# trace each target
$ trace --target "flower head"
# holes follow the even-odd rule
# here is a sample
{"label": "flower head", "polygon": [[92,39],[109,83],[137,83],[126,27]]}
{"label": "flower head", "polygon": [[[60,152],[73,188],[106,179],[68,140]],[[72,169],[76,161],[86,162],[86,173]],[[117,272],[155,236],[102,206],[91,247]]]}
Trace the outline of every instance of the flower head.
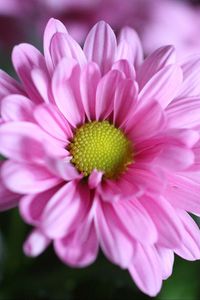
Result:
{"label": "flower head", "polygon": [[171,275],[175,253],[188,260],[194,260],[200,258],[200,240],[199,229],[187,212],[199,214],[200,210],[199,191],[199,140],[200,80],[199,76],[200,56],[194,57],[180,65],[176,61],[174,48],[170,46],[160,48],[144,60],[141,45],[136,33],[128,27],[122,30],[118,42],[110,26],[103,22],[97,23],[87,36],[83,50],[69,34],[59,21],[51,19],[47,25],[44,36],[44,56],[31,45],[21,44],[14,48],[12,57],[14,66],[21,81],[20,85],[2,71],[0,77],[0,87],[2,123],[0,129],[0,152],[7,158],[2,167],[1,174],[4,184],[12,191],[23,195],[19,202],[20,212],[24,220],[35,228],[25,243],[24,248],[27,255],[35,256],[39,254],[52,242],[56,253],[65,264],[82,267],[91,264],[96,258],[100,247],[109,260],[123,268],[128,269],[135,282],[142,291],[152,296],[159,292],[163,280]]}

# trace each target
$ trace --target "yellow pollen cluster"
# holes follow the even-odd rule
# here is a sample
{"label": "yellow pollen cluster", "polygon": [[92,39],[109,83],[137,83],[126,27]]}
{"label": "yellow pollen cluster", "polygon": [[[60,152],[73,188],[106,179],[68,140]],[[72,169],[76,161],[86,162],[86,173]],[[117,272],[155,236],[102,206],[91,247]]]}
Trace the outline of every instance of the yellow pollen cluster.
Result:
{"label": "yellow pollen cluster", "polygon": [[127,139],[121,130],[115,127],[107,121],[93,121],[85,124],[78,128],[75,133],[72,141],[69,145],[68,149],[72,156],[71,162],[75,165],[76,169],[80,172],[85,176],[87,176],[95,169],[103,172],[105,177],[110,178],[117,178],[119,174],[126,170],[128,165],[133,162],[133,151],[131,142]]}

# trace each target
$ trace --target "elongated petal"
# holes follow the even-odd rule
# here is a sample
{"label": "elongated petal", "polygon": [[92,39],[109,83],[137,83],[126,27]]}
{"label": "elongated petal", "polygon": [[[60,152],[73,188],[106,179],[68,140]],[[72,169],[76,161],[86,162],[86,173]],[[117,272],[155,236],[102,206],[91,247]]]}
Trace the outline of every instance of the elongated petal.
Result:
{"label": "elongated petal", "polygon": [[51,240],[44,235],[41,231],[37,230],[33,230],[32,232],[26,240],[23,246],[24,253],[28,256],[35,257],[41,254],[49,245],[51,241]]}
{"label": "elongated petal", "polygon": [[101,77],[99,66],[96,63],[90,62],[84,68],[81,73],[80,80],[80,89],[83,106],[87,117],[89,121],[94,120],[95,120],[96,97],[96,90]]}
{"label": "elongated petal", "polygon": [[84,51],[88,61],[92,61],[97,63],[99,66],[101,70],[102,74],[104,74],[110,69],[112,64],[114,60],[116,48],[116,40],[115,35],[110,26],[103,21],[101,21],[95,25],[89,33],[86,39],[84,46]]}
{"label": "elongated petal", "polygon": [[141,104],[145,104],[152,100],[157,100],[160,104],[162,108],[166,108],[173,99],[173,98],[177,96],[181,86],[182,82],[182,71],[180,67],[176,65],[170,65],[163,68],[154,75],[144,86],[139,94],[139,98],[141,102]]}
{"label": "elongated petal", "polygon": [[50,73],[53,71],[54,67],[51,56],[50,51],[50,46],[51,40],[54,34],[57,32],[67,33],[67,31],[64,25],[60,21],[53,18],[51,18],[48,22],[46,28],[45,28],[43,45],[44,49],[44,53],[47,66]]}
{"label": "elongated petal", "polygon": [[107,118],[112,111],[113,109],[115,95],[117,87],[122,79],[123,77],[122,73],[116,70],[112,70],[106,74],[100,81],[97,87],[96,96],[96,120],[102,120]]}
{"label": "elongated petal", "polygon": [[57,67],[53,77],[52,86],[55,101],[58,107],[61,112],[71,124],[71,125],[75,127],[79,124],[84,122],[84,111],[80,95],[80,70],[79,66],[74,64],[72,61],[70,66],[67,59],[63,59]]}
{"label": "elongated petal", "polygon": [[162,152],[160,154],[156,159],[156,164],[160,165],[167,170],[172,171],[182,171],[193,165],[193,164],[195,160],[194,154],[192,150],[187,148],[180,145],[167,144],[162,148]]}
{"label": "elongated petal", "polygon": [[[132,167],[129,168],[124,176],[127,180],[131,180],[137,185],[139,189],[143,190],[143,192],[146,191],[151,194],[161,194],[164,189],[165,189],[166,185],[166,180],[163,174],[163,172],[159,172],[159,169],[154,166],[153,170],[144,165],[135,163]],[[135,160],[138,160],[138,156],[137,159]]]}
{"label": "elongated petal", "polygon": [[157,251],[160,261],[160,263],[162,271],[162,277],[164,280],[171,276],[173,269],[174,258],[174,254],[172,250],[158,246],[157,247]]}
{"label": "elongated petal", "polygon": [[[45,208],[42,216],[42,220],[41,227],[47,236],[54,238],[59,238],[63,237],[71,232],[76,229],[77,225],[81,223],[85,216],[88,212],[89,206],[89,191],[87,190],[76,182],[72,181],[63,186],[50,200]],[[77,219],[79,221],[77,224]]]}
{"label": "elongated petal", "polygon": [[196,146],[196,145],[199,140],[199,134],[197,130],[177,128],[169,129],[162,135],[163,141],[164,143],[164,141],[172,144],[185,146],[190,149],[195,149],[192,147]]}
{"label": "elongated petal", "polygon": [[53,64],[55,66],[65,57],[70,59],[72,58],[76,60],[81,66],[85,64],[86,63],[86,59],[83,51],[77,42],[67,33],[56,32],[53,36],[51,40],[50,47],[50,51]]}
{"label": "elongated petal", "polygon": [[22,217],[26,222],[27,223],[32,225],[39,226],[40,224],[42,214],[48,202],[58,190],[61,186],[59,185],[50,189],[46,190],[46,191],[35,194],[30,194],[22,197],[19,203],[19,207],[20,213]]}
{"label": "elongated petal", "polygon": [[200,105],[200,97],[189,97],[191,98],[186,98],[180,99],[177,101],[172,102],[167,109],[166,112],[168,119],[168,123],[170,127],[175,128],[191,128],[199,125]]}
{"label": "elongated petal", "polygon": [[199,228],[192,218],[184,211],[182,211],[180,216],[185,228],[184,240],[182,244],[176,249],[175,248],[175,253],[187,260],[193,261],[195,260],[199,260],[200,256],[200,233]]}
{"label": "elongated petal", "polygon": [[[127,268],[131,260],[133,254],[134,248],[134,242],[128,234],[125,234],[123,228],[113,212],[111,205],[106,203],[100,203],[99,199],[96,199],[95,216],[95,226],[97,233],[98,239],[101,247],[105,255],[114,263],[119,265],[123,268]],[[126,249],[126,251],[123,250]]]}
{"label": "elongated petal", "polygon": [[159,258],[154,247],[143,246],[139,244],[137,244],[132,261],[129,267],[129,272],[136,284],[142,291],[150,296],[156,296],[159,292],[161,288],[162,282],[162,276],[160,263]]}
{"label": "elongated petal", "polygon": [[18,161],[40,161],[44,156],[44,150],[43,146],[44,138],[43,133],[38,126],[32,123],[24,122],[10,122],[2,125],[0,129],[1,140],[0,141],[0,152],[6,157],[13,158]]}
{"label": "elongated petal", "polygon": [[117,60],[112,66],[112,69],[115,70],[117,70],[123,73],[127,79],[135,79],[136,76],[134,66],[125,59],[119,59],[121,60]]}
{"label": "elongated petal", "polygon": [[140,65],[143,59],[143,53],[141,44],[139,38],[137,34],[132,28],[128,27],[125,27],[121,30],[119,38],[119,43],[117,51],[117,59],[125,59],[129,61],[132,66],[132,64],[135,65],[137,67]]}
{"label": "elongated petal", "polygon": [[38,193],[47,190],[52,187],[60,183],[60,179],[52,176],[44,167],[40,166],[36,166],[27,164],[21,164],[10,161],[6,161],[2,168],[2,176],[6,186],[11,190],[17,193],[24,194],[29,193],[27,194]]}
{"label": "elongated petal", "polygon": [[6,96],[7,96],[11,94],[19,94],[23,95],[24,93],[23,89],[22,88],[19,83],[2,70],[0,70],[0,101]]}
{"label": "elongated petal", "polygon": [[59,177],[67,181],[69,181],[82,178],[82,175],[79,173],[78,172],[74,166],[70,161],[70,157],[69,159],[68,157],[63,159],[52,157],[47,157],[45,160],[46,166],[52,174],[55,174],[55,176]]}
{"label": "elongated petal", "polygon": [[125,200],[123,199],[129,200],[133,198],[133,194],[135,196],[141,195],[141,189],[140,191],[136,185],[135,185],[133,180],[131,180],[129,176],[128,180],[123,176],[116,181],[110,180],[108,180],[102,181],[102,184],[98,186],[98,192],[101,197],[103,201],[110,202],[116,202],[120,200]]}
{"label": "elongated petal", "polygon": [[172,46],[165,46],[160,48],[155,51],[149,56],[147,57],[141,66],[138,70],[137,76],[137,80],[141,89],[151,78],[151,77],[163,68],[168,65],[176,63],[175,62],[175,48]]}
{"label": "elongated petal", "polygon": [[162,197],[157,197],[151,198],[147,196],[145,196],[140,199],[141,203],[147,211],[151,217],[157,228],[158,232],[158,243],[163,246],[165,247],[174,248],[178,246],[180,244],[183,237],[182,235],[183,231],[183,226],[176,214],[176,213],[172,206]]}
{"label": "elongated petal", "polygon": [[43,104],[42,104],[38,106],[37,107],[34,112],[34,116],[37,122],[42,128],[44,130],[49,134],[58,139],[66,143],[67,145],[67,141],[72,137],[72,132],[70,127],[66,120],[57,108],[56,106],[48,104],[49,105]]}
{"label": "elongated petal", "polygon": [[[199,214],[200,212],[200,204],[199,200],[200,188],[199,182],[196,182],[188,177],[187,176],[187,175],[191,175],[187,173],[185,177],[184,174],[174,175],[170,174],[168,177],[169,186],[167,188],[165,194],[165,196],[170,203],[174,206],[181,209],[191,212]],[[199,178],[199,173],[197,173],[197,177]]]}
{"label": "elongated petal", "polygon": [[97,256],[98,252],[98,242],[93,222],[86,219],[76,230],[68,235],[64,238],[55,240],[54,245],[55,250],[58,255],[64,263],[66,263],[71,266],[80,267],[84,267],[89,265],[94,262]]}
{"label": "elongated petal", "polygon": [[196,260],[200,258],[200,231],[197,225],[189,215],[184,211],[178,210],[178,214],[180,218],[183,223],[185,229],[183,242],[181,243],[177,249],[175,249],[176,254],[177,254],[183,258],[189,260]]}
{"label": "elongated petal", "polygon": [[1,115],[5,122],[6,121],[32,121],[33,119],[33,115],[32,117],[34,106],[35,106],[33,102],[31,100],[24,96],[17,94],[13,94],[6,97],[2,100],[1,107]]}
{"label": "elongated petal", "polygon": [[89,177],[88,182],[88,186],[89,184],[90,189],[94,189],[95,188],[101,183],[103,175],[103,172],[97,171],[98,170],[93,170]]}
{"label": "elongated petal", "polygon": [[[124,200],[113,203],[113,207],[117,217],[120,221],[122,227],[124,227],[129,234],[135,239],[142,243],[147,244],[154,244],[157,240],[157,230],[151,219],[143,207],[136,198],[135,199],[129,200]],[[146,236],[144,240],[144,235]]]}
{"label": "elongated petal", "polygon": [[183,71],[183,83],[178,95],[178,98],[188,97],[195,96],[199,96],[200,92],[200,80],[199,76],[200,62],[200,56],[198,55],[193,58],[189,60],[181,66]]}
{"label": "elongated petal", "polygon": [[44,58],[40,52],[34,47],[28,44],[21,44],[19,45],[14,47],[12,55],[12,58],[13,64],[17,73],[24,84],[27,93],[31,99],[37,103],[43,102],[44,100],[41,96],[34,83],[31,76],[31,73],[35,67],[37,70],[38,68],[44,70],[42,71],[47,72]]}
{"label": "elongated petal", "polygon": [[[159,133],[165,126],[166,122],[165,121],[165,116],[164,112],[161,107],[160,104],[155,101],[151,101],[151,102],[140,108],[134,113],[133,117],[128,120],[128,125],[126,130],[133,141],[137,141],[144,140]],[[145,125],[148,124],[148,126]]]}
{"label": "elongated petal", "polygon": [[113,122],[119,127],[121,127],[127,123],[129,118],[131,118],[132,119],[134,111],[136,106],[137,92],[137,85],[134,84],[132,80],[128,79],[125,79],[120,82],[116,88],[114,101],[113,118]]}
{"label": "elongated petal", "polygon": [[33,83],[41,97],[46,103],[53,102],[52,94],[50,88],[50,79],[46,71],[40,68],[34,68],[31,72],[31,78],[33,82]]}

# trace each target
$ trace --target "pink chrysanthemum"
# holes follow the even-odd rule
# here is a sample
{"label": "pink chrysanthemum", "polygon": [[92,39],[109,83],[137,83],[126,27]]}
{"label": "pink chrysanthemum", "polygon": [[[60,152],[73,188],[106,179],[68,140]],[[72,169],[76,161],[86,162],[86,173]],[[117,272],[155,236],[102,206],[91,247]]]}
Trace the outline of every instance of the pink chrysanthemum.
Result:
{"label": "pink chrysanthemum", "polygon": [[[103,22],[97,23],[87,37],[83,50],[67,32],[64,26],[59,21],[51,19],[46,28],[44,36],[44,56],[31,45],[22,44],[14,48],[12,57],[15,69],[21,80],[20,85],[2,71],[0,75],[0,90],[2,123],[0,129],[0,152],[7,158],[2,167],[1,174],[5,186],[15,193],[24,195],[19,202],[20,213],[25,221],[35,227],[24,246],[25,254],[33,256],[39,255],[52,241],[56,252],[65,264],[72,266],[81,267],[91,264],[96,258],[100,247],[109,260],[123,268],[128,269],[138,287],[144,292],[152,296],[159,292],[163,280],[171,275],[175,253],[188,260],[200,259],[200,237],[198,227],[188,213],[200,214],[199,140],[200,114],[200,56],[194,57],[180,65],[176,61],[174,48],[170,46],[160,48],[143,61],[142,47],[136,34],[131,28],[122,29],[118,42],[110,26]],[[5,200],[0,200],[4,202],[0,206],[4,210]]]}

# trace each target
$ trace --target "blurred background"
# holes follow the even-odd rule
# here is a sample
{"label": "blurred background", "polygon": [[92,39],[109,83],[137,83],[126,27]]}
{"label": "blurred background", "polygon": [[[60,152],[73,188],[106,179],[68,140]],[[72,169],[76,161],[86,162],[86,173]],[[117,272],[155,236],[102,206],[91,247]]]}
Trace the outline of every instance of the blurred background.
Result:
{"label": "blurred background", "polygon": [[[29,42],[42,49],[42,37],[45,24],[50,17],[54,17],[63,21],[72,35],[82,45],[88,31],[98,20],[105,20],[111,25],[117,34],[123,26],[131,26],[137,31],[142,41],[146,56],[160,46],[173,43],[177,49],[177,55],[179,59],[191,55],[200,53],[200,37],[199,33],[200,23],[200,0],[120,0],[0,0],[0,68],[14,75],[11,63],[11,53],[14,45],[23,42]],[[22,250],[23,242],[31,228],[22,221],[16,208],[1,214],[0,223],[0,300],[8,299],[61,299],[65,300],[82,299],[101,299],[151,299],[140,292],[132,281],[128,273],[109,263],[101,253],[93,265],[84,269],[72,269],[64,265],[56,256],[51,247],[39,257],[34,259],[25,257]],[[192,300],[200,299],[200,262],[187,262],[176,257],[173,276],[164,283],[161,293],[154,299],[173,300]]]}

